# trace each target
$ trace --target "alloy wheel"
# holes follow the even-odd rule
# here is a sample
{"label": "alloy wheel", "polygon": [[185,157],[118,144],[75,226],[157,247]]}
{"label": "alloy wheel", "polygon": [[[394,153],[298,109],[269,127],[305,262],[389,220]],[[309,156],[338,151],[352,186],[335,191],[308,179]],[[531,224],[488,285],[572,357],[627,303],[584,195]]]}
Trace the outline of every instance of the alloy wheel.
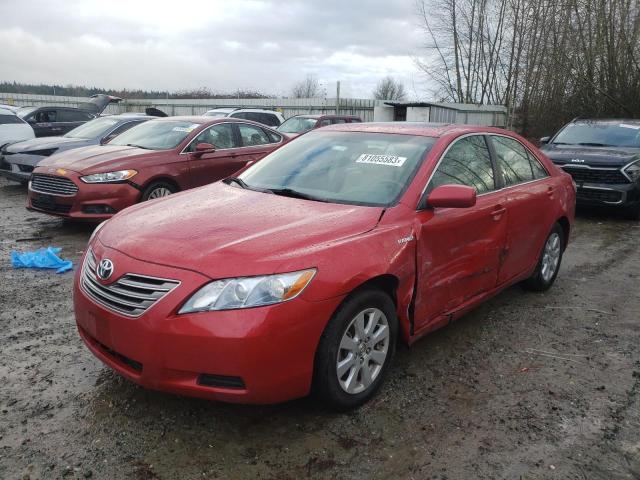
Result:
{"label": "alloy wheel", "polygon": [[165,197],[171,194],[172,193],[170,189],[165,187],[159,187],[154,189],[149,193],[148,198],[149,200],[154,199]]}
{"label": "alloy wheel", "polygon": [[381,373],[389,351],[390,335],[389,323],[385,314],[379,308],[368,308],[355,316],[348,325],[341,339],[336,360],[336,371],[339,384],[344,391],[350,394],[357,394],[367,390]]}
{"label": "alloy wheel", "polygon": [[548,238],[544,248],[542,261],[541,276],[545,282],[549,282],[553,277],[558,266],[561,252],[561,243],[560,236],[554,231]]}

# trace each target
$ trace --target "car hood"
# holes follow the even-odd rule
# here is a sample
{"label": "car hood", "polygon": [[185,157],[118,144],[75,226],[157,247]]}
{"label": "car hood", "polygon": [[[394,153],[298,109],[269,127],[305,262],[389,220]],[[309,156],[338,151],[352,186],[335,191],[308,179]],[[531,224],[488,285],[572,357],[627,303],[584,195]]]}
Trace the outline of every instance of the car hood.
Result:
{"label": "car hood", "polygon": [[65,168],[80,173],[88,173],[88,171],[96,171],[107,167],[117,169],[121,167],[126,168],[131,165],[131,160],[135,157],[141,157],[150,155],[156,152],[139,148],[126,146],[106,145],[95,145],[75,149],[63,152],[39,162],[39,167],[44,167]]}
{"label": "car hood", "polygon": [[201,188],[136,205],[113,217],[99,232],[98,239],[102,244],[139,260],[195,271],[213,278],[256,275],[312,267],[314,250],[368,231],[376,226],[384,209],[380,207],[367,207],[317,202],[246,190],[219,182]]}
{"label": "car hood", "polygon": [[63,137],[41,137],[15,143],[7,146],[6,151],[9,153],[28,153],[31,151],[36,151],[53,149],[57,149],[73,145],[83,145],[90,141],[86,139],[79,139]]}
{"label": "car hood", "polygon": [[582,146],[560,145],[548,145],[541,148],[542,152],[550,158],[555,164],[581,164],[593,166],[623,166],[636,159],[640,158],[640,149],[611,147],[596,147]]}

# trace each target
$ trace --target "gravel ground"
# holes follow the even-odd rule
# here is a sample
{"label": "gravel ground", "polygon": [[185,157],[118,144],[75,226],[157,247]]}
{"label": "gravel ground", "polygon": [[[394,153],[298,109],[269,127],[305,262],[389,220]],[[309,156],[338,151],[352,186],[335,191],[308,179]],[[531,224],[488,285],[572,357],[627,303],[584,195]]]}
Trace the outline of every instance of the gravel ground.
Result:
{"label": "gravel ground", "polygon": [[243,478],[286,479],[310,478],[525,479],[640,479],[640,337],[639,325],[640,225],[602,212],[580,214],[557,282],[550,292],[535,295],[514,286],[457,322],[398,352],[387,382],[373,402],[349,414],[333,414],[312,398],[274,406],[234,406],[146,391],[124,380],[99,363],[83,346],[75,330],[71,304],[72,274],[12,269],[8,258],[11,249],[28,250],[50,245],[63,247],[63,256],[77,262],[92,229],[26,211],[24,188],[0,181],[0,479],[68,478],[141,479]]}

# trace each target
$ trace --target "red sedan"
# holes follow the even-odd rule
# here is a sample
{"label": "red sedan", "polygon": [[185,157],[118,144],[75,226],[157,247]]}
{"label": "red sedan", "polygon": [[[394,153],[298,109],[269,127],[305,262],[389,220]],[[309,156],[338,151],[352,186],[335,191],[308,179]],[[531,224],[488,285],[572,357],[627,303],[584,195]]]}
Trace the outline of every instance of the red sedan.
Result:
{"label": "red sedan", "polygon": [[313,131],[283,146],[239,175],[198,190],[131,208],[99,226],[90,241],[75,283],[74,296],[77,323],[81,337],[96,356],[125,377],[148,388],[232,402],[273,403],[304,396],[313,389],[332,405],[345,409],[361,404],[376,392],[387,372],[399,337],[408,344],[455,319],[507,287],[521,281],[534,290],[548,290],[557,276],[574,217],[575,191],[571,178],[553,165],[538,149],[516,134],[495,128],[409,124],[350,124]]}
{"label": "red sedan", "polygon": [[252,122],[226,118],[214,120],[206,117],[167,117],[146,122],[130,129],[104,145],[86,147],[60,153],[42,161],[34,171],[29,184],[28,209],[79,220],[101,221],[138,202],[162,197],[183,190],[208,184],[227,177],[269,153],[286,141],[287,137],[265,126]]}

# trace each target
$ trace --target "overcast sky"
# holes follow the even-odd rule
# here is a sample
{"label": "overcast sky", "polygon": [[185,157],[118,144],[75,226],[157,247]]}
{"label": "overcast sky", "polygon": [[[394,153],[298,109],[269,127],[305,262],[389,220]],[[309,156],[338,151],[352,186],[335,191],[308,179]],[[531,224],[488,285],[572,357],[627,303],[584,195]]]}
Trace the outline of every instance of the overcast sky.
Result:
{"label": "overcast sky", "polygon": [[421,42],[412,0],[200,0],[178,1],[142,0],[0,0],[0,79],[34,83],[70,84],[111,88],[126,88],[182,90],[205,86],[215,91],[232,91],[238,88],[279,95],[288,95],[293,84],[310,73],[317,75],[330,97],[335,96],[335,80],[342,80],[342,96],[368,98],[379,78],[391,75],[402,81],[411,97],[422,96],[423,78],[415,68],[412,57],[418,53]]}

